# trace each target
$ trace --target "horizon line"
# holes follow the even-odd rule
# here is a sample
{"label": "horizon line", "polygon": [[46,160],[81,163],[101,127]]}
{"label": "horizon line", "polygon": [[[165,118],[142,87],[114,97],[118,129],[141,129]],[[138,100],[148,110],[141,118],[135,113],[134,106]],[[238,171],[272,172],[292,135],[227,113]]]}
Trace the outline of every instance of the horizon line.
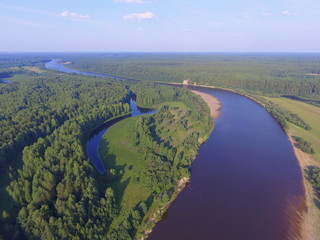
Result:
{"label": "horizon line", "polygon": [[142,53],[147,54],[151,54],[149,53],[156,54],[189,54],[320,54],[320,52],[314,51],[316,52],[307,51],[303,52],[301,51],[297,52],[291,51],[0,51],[0,54],[12,54],[21,53],[28,54],[35,53],[39,54],[44,53],[55,53],[84,54],[96,53],[107,54],[122,54],[127,53],[127,54],[131,53],[142,54]]}

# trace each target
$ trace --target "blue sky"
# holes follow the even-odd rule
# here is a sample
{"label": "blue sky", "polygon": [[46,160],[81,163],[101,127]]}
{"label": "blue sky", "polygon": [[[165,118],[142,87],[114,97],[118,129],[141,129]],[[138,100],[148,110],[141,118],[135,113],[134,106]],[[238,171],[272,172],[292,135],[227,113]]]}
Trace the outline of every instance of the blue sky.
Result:
{"label": "blue sky", "polygon": [[231,0],[227,1],[207,0],[65,0],[46,1],[34,0],[24,1],[20,0],[0,0],[0,51],[40,51],[70,51],[139,52],[320,52],[320,0],[245,0],[239,1]]}

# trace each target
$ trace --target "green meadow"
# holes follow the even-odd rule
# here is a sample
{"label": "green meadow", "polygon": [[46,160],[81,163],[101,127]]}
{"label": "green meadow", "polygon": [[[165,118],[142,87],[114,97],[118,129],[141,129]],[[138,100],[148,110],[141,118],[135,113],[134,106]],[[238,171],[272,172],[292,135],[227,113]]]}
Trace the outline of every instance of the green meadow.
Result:
{"label": "green meadow", "polygon": [[320,123],[319,125],[320,117],[320,108],[316,106],[299,101],[289,99],[285,98],[266,98],[270,101],[278,105],[279,107],[289,111],[297,115],[304,120],[307,124],[311,126],[312,130],[307,130],[296,125],[288,122],[289,127],[288,131],[291,135],[301,137],[311,143],[315,153],[313,157],[316,161],[320,161]]}

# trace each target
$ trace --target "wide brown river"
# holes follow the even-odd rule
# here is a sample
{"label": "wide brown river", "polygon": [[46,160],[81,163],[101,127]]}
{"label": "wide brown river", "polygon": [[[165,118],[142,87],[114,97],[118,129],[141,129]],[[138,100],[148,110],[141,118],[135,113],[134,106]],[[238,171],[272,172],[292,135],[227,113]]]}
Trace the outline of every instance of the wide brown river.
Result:
{"label": "wide brown river", "polygon": [[215,121],[215,127],[206,143],[200,147],[199,153],[192,166],[191,183],[178,197],[158,224],[151,235],[151,240],[190,239],[245,240],[275,240],[294,239],[300,236],[300,214],[304,209],[304,194],[302,182],[302,175],[288,138],[279,125],[265,109],[250,99],[234,93],[222,90],[202,88],[195,89],[217,97],[222,103],[222,113]]}
{"label": "wide brown river", "polygon": [[[161,221],[157,223],[150,237],[151,240],[189,239],[200,240],[204,239],[221,240],[285,240],[300,238],[300,215],[305,207],[302,175],[288,138],[279,125],[265,109],[250,99],[234,93],[222,90],[202,88],[195,89],[214,96],[222,102],[222,113],[215,121],[215,127],[209,138],[199,149],[199,153],[192,166],[191,181],[190,185],[183,191],[169,208]],[[65,71],[64,66],[54,60],[47,64],[48,68]],[[93,74],[68,69],[74,73],[95,75]]]}

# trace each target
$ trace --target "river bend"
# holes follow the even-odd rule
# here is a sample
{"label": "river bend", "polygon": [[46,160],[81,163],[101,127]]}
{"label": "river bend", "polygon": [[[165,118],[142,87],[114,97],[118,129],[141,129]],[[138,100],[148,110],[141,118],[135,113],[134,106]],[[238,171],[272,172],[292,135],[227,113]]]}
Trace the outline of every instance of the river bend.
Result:
{"label": "river bend", "polygon": [[[302,174],[288,137],[271,115],[261,106],[249,99],[238,94],[223,90],[196,87],[195,90],[207,93],[219,99],[223,106],[221,115],[215,122],[215,128],[208,140],[199,148],[199,153],[192,166],[191,183],[178,197],[170,207],[164,217],[155,227],[149,239],[156,240],[190,239],[257,240],[275,240],[294,239],[300,237],[300,214],[304,209],[304,191],[302,183]],[[106,75],[88,73],[72,70],[65,71],[66,67],[56,61],[45,65],[49,68],[62,71],[102,77]],[[88,151],[96,151],[95,147],[89,147]],[[124,80],[115,76],[108,76],[117,79]]]}

